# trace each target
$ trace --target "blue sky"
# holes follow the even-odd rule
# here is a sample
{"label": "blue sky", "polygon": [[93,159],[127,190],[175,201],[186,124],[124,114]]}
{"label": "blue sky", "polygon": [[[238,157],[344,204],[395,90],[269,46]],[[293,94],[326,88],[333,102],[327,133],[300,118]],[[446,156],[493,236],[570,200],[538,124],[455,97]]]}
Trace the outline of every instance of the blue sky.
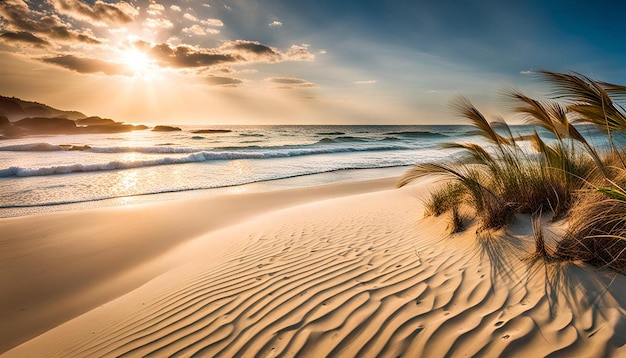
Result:
{"label": "blue sky", "polygon": [[529,71],[542,68],[554,71],[578,71],[593,78],[621,84],[626,83],[626,56],[622,26],[626,6],[617,1],[382,1],[193,0],[179,1],[152,0],[114,1],[46,0],[40,1],[6,0],[0,9],[0,87],[2,94],[131,122],[243,124],[304,123],[341,124],[453,123],[458,120],[450,111],[448,101],[459,93],[471,98],[486,114],[507,114],[498,90],[511,85],[538,96],[543,88]]}

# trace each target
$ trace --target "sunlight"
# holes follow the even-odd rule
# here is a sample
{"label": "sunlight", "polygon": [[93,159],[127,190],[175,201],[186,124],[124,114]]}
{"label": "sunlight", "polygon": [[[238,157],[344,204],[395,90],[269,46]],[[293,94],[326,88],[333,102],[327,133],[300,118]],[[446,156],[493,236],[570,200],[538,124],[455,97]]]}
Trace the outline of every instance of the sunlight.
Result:
{"label": "sunlight", "polygon": [[153,77],[155,69],[152,60],[148,57],[146,53],[134,49],[125,52],[123,56],[123,61],[132,73],[136,76],[147,78]]}

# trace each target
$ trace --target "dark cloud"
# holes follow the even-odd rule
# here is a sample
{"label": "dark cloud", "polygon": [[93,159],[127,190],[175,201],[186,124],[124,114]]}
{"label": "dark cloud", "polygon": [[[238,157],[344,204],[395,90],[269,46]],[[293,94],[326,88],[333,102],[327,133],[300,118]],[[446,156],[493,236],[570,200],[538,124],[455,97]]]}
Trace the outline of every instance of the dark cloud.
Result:
{"label": "dark cloud", "polygon": [[157,59],[162,66],[179,68],[190,67],[205,67],[228,63],[232,63],[242,60],[233,55],[210,50],[197,50],[185,45],[171,47],[167,44],[163,43],[152,47],[148,52],[153,58]]}
{"label": "dark cloud", "polygon": [[102,73],[108,75],[132,75],[124,65],[90,58],[84,58],[71,55],[64,55],[62,56],[51,57],[39,59],[42,61],[48,63],[57,65],[76,72],[85,74],[98,73]]}
{"label": "dark cloud", "polygon": [[19,42],[29,44],[36,47],[44,47],[49,45],[49,42],[32,34],[28,32],[22,31],[17,32],[6,32],[0,35],[0,38],[7,42]]}
{"label": "dark cloud", "polygon": [[243,83],[242,79],[227,77],[213,76],[209,76],[206,80],[209,85],[220,86],[237,86]]}
{"label": "dark cloud", "polygon": [[27,3],[22,0],[3,0],[0,10],[0,16],[6,20],[8,24],[6,27],[12,33],[27,32],[33,34],[37,34],[48,39],[54,39],[66,41],[76,41],[85,43],[96,44],[102,43],[90,34],[81,33],[73,29],[70,24],[65,23],[57,15],[30,9]]}
{"label": "dark cloud", "polygon": [[270,47],[254,41],[237,40],[233,41],[227,42],[219,48],[221,51],[238,54],[248,62],[279,62],[283,56],[279,51]]}
{"label": "dark cloud", "polygon": [[270,47],[255,41],[236,40],[227,42],[218,48],[218,50],[229,53],[233,53],[238,55],[243,58],[247,62],[265,62],[272,63],[286,61],[314,61],[315,55],[309,52],[307,45],[298,46],[293,44],[287,51],[283,52],[275,48]]}
{"label": "dark cloud", "polygon": [[123,24],[133,22],[134,16],[138,13],[136,9],[126,2],[108,3],[98,0],[95,1],[93,6],[79,0],[51,0],[52,4],[54,5],[58,12],[62,13],[76,19],[90,21],[94,21],[99,24]]}

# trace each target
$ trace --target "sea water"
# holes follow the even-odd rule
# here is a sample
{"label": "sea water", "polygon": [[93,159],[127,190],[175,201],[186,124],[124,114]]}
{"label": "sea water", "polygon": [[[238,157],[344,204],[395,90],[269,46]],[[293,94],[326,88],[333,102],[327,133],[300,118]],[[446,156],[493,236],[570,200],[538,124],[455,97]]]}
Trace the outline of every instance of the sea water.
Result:
{"label": "sea water", "polygon": [[[226,133],[192,133],[197,130],[208,128],[188,126],[177,132],[134,131],[129,133],[31,136],[0,141],[0,217],[23,215],[40,212],[161,200],[168,198],[202,195],[208,192],[258,190],[310,186],[352,180],[398,176],[415,164],[433,161],[452,159],[460,154],[459,150],[441,148],[442,143],[464,141],[486,143],[470,125],[432,126],[415,125],[411,126],[234,126],[209,128],[231,130]],[[89,146],[78,150],[70,150],[71,146]]]}

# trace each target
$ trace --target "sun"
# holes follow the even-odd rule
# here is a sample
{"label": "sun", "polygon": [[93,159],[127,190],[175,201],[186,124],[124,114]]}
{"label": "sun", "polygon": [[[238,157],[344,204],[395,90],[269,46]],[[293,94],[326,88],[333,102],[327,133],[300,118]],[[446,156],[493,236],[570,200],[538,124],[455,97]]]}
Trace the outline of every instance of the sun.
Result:
{"label": "sun", "polygon": [[125,52],[122,59],[125,64],[128,68],[135,76],[146,77],[150,77],[153,73],[154,69],[153,66],[153,62],[147,54],[143,52],[133,49]]}

